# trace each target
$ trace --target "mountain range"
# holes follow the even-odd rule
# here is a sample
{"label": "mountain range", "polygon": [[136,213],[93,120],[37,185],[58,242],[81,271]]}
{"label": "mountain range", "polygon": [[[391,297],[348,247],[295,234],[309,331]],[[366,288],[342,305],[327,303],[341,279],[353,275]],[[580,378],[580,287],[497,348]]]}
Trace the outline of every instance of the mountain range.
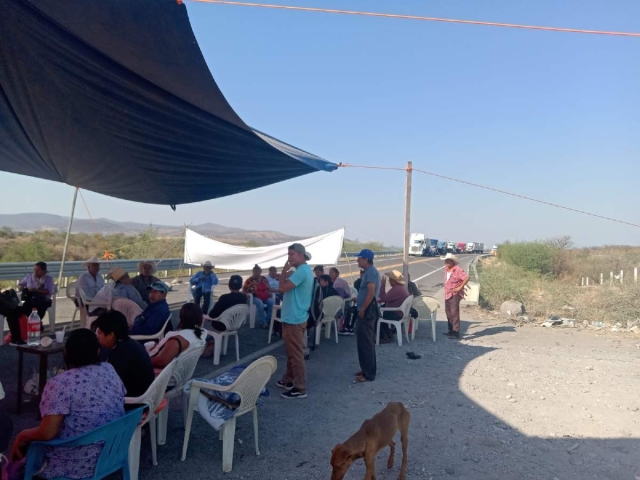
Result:
{"label": "mountain range", "polygon": [[[74,218],[72,229],[72,233],[85,233],[106,235],[120,233],[131,235],[136,235],[146,230],[151,226],[158,236],[179,236],[183,231],[185,226],[161,225],[155,225],[133,222],[121,222],[105,218],[91,219]],[[247,230],[239,228],[229,227],[213,223],[206,223],[197,225],[189,225],[190,229],[198,233],[218,239],[231,241],[235,240],[250,241],[255,241],[261,244],[276,244],[296,240],[301,238],[274,231]],[[42,213],[24,213],[20,214],[0,214],[0,227],[7,227],[17,232],[32,233],[45,230],[59,232],[65,232],[68,226],[69,217]]]}

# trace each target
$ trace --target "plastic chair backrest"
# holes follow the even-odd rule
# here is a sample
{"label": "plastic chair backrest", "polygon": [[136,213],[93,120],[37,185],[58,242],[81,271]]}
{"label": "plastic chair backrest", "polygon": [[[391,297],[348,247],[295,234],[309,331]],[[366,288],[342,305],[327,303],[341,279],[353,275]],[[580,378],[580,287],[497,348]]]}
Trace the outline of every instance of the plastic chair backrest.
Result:
{"label": "plastic chair backrest", "polygon": [[249,312],[249,307],[243,304],[241,305],[236,305],[224,311],[217,320],[227,325],[227,331],[239,330],[243,323],[244,323]]}
{"label": "plastic chair backrest", "polygon": [[112,309],[117,311],[123,313],[127,320],[129,326],[133,325],[135,319],[138,315],[142,313],[142,309],[133,301],[127,298],[115,298],[112,302]]}
{"label": "plastic chair backrest", "polygon": [[344,304],[344,300],[339,296],[334,295],[328,297],[323,300],[323,318],[328,319],[332,319],[335,317],[339,310],[343,308]]}
{"label": "plastic chair backrest", "polygon": [[403,313],[403,319],[407,320],[410,316],[410,311],[413,301],[414,296],[410,295],[411,296],[407,297],[400,307]]}
{"label": "plastic chair backrest", "polygon": [[232,385],[229,386],[229,392],[237,393],[240,397],[241,403],[235,415],[240,415],[245,412],[254,408],[261,392],[277,368],[277,361],[275,357],[271,356],[266,356],[258,359],[248,366],[241,374]]}
{"label": "plastic chair backrest", "polygon": [[150,413],[153,413],[162,402],[168,385],[173,375],[178,359],[176,358],[167,365],[156,378],[145,393],[141,396],[136,398],[129,397],[125,397],[125,404],[145,404],[149,406]]}
{"label": "plastic chair backrest", "polygon": [[431,310],[425,301],[423,296],[417,296],[419,297],[414,297],[413,301],[412,306],[418,313],[418,318],[426,319],[430,319],[431,315]]}
{"label": "plastic chair backrest", "polygon": [[48,442],[35,442],[31,444],[28,451],[25,476],[24,478],[29,480],[38,473],[42,465],[46,451],[51,447],[71,447],[91,445],[100,442],[104,442],[92,479],[102,479],[126,466],[128,462],[129,445],[134,432],[142,417],[144,408],[139,408],[127,413],[122,417],[87,433],[73,438],[55,440]]}
{"label": "plastic chair backrest", "polygon": [[69,299],[75,300],[76,294],[76,289],[77,281],[72,281],[74,282],[69,283],[67,287],[66,288],[66,297]]}
{"label": "plastic chair backrest", "polygon": [[[195,348],[187,352],[180,355],[176,358],[176,364],[172,376],[175,383],[173,390],[179,390],[192,378],[199,359],[207,345],[202,345],[201,347]],[[206,335],[204,331],[202,335]]]}
{"label": "plastic chair backrest", "polygon": [[422,298],[425,304],[426,304],[430,311],[434,311],[440,308],[440,304],[434,297],[423,295]]}
{"label": "plastic chair backrest", "polygon": [[357,297],[358,293],[358,291],[355,287],[351,287],[350,289],[351,297],[353,298]]}

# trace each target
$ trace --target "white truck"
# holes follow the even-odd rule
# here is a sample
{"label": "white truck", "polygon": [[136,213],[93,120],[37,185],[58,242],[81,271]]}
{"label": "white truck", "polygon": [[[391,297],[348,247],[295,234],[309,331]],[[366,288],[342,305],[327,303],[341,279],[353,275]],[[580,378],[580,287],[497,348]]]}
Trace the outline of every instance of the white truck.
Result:
{"label": "white truck", "polygon": [[425,234],[415,233],[410,234],[409,249],[409,256],[426,256],[430,255],[430,249],[431,241]]}
{"label": "white truck", "polygon": [[457,247],[456,242],[450,242],[452,241],[448,242],[447,243],[446,248],[446,252],[449,253],[456,253]]}
{"label": "white truck", "polygon": [[484,251],[484,243],[469,242],[466,247],[466,253],[483,253]]}

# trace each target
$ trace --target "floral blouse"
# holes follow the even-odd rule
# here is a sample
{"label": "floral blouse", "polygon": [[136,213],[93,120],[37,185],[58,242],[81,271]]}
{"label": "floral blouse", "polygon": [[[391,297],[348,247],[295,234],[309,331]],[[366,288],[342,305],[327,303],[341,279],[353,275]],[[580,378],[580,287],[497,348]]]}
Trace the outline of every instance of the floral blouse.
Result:
{"label": "floral blouse", "polygon": [[[112,366],[108,362],[71,369],[54,377],[45,385],[40,406],[41,416],[56,415],[65,415],[57,439],[71,438],[88,432],[119,418],[124,415],[124,403],[125,387]],[[47,452],[43,471],[39,475],[44,478],[63,477],[73,479],[92,478],[102,447],[101,443],[88,446],[67,448],[61,447],[53,447]]]}

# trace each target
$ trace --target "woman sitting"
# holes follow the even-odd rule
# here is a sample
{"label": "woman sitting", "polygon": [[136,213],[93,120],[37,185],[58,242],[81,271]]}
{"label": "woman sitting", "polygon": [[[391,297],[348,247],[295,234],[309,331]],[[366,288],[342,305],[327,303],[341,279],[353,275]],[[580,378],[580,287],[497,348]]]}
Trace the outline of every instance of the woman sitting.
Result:
{"label": "woman sitting", "polygon": [[203,320],[203,314],[201,308],[197,305],[193,303],[185,303],[180,310],[178,330],[167,333],[165,337],[152,349],[149,352],[156,375],[174,359],[182,353],[201,347],[205,345],[205,337],[204,330],[201,328]]}
{"label": "woman sitting", "polygon": [[154,370],[150,359],[143,345],[139,342],[129,337],[129,329],[126,317],[122,313],[115,310],[111,310],[100,315],[92,324],[95,329],[98,340],[102,348],[102,360],[111,364],[123,382],[128,397],[138,397],[144,394],[155,379]]}
{"label": "woman sitting", "polygon": [[[41,421],[39,426],[21,431],[15,440],[11,454],[11,461],[18,461],[25,458],[30,442],[70,438],[87,433],[124,415],[124,403],[125,387],[111,364],[99,362],[100,347],[96,335],[89,329],[79,329],[71,332],[65,345],[64,358],[68,370],[52,378],[44,388],[40,405]],[[38,476],[44,478],[57,478],[80,479],[92,477],[103,445],[96,444],[88,446],[68,448],[51,448],[46,454],[43,466]]]}

